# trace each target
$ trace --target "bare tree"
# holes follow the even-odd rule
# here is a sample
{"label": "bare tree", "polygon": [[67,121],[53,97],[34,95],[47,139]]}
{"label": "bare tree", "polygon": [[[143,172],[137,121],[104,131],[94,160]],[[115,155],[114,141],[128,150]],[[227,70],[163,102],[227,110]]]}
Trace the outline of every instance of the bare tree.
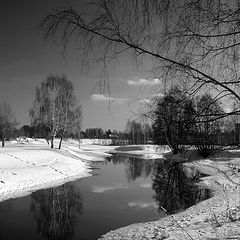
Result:
{"label": "bare tree", "polygon": [[133,144],[145,144],[147,138],[149,141],[149,138],[151,134],[151,128],[149,124],[145,123],[141,123],[136,121],[137,120],[132,120],[128,119],[126,124],[125,131],[125,135],[130,143]]}
{"label": "bare tree", "polygon": [[74,90],[72,82],[66,79],[62,83],[64,87],[60,90],[63,91],[59,94],[62,96],[62,104],[63,110],[61,118],[61,124],[60,129],[61,135],[59,145],[59,150],[61,147],[62,141],[65,133],[69,125],[72,125],[71,122],[74,115],[74,109],[76,102],[73,91]]}
{"label": "bare tree", "polygon": [[2,147],[6,146],[5,145],[5,139],[10,137],[13,130],[17,125],[18,124],[15,118],[13,113],[12,112],[10,105],[4,102],[5,103],[0,103],[0,138],[2,142]]}
{"label": "bare tree", "polygon": [[[102,60],[103,66],[106,71],[108,61],[127,51],[133,53],[138,63],[143,59],[151,59],[153,63],[152,69],[153,75],[167,82],[174,81],[187,82],[189,96],[197,92],[206,90],[206,86],[218,99],[234,99],[238,102],[240,101],[239,90],[239,44],[240,26],[239,21],[240,5],[238,0],[229,1],[223,0],[167,0],[138,0],[134,1],[126,0],[115,1],[111,0],[95,0],[85,9],[80,10],[69,8],[54,11],[43,20],[42,26],[45,31],[45,37],[52,37],[61,35],[65,48],[70,39],[77,39],[85,62],[89,53],[97,48],[98,59]],[[227,113],[222,113],[214,118],[235,114],[239,108]]]}
{"label": "bare tree", "polygon": [[82,214],[83,201],[81,195],[79,191],[75,186],[70,183],[66,183],[65,185],[60,186],[35,192],[31,196],[31,207],[30,209],[36,221],[36,225],[38,229],[38,233],[43,237],[47,239],[73,239],[75,226],[79,214]]}
{"label": "bare tree", "polygon": [[75,110],[74,113],[73,117],[74,127],[73,125],[74,130],[77,134],[79,144],[79,148],[80,150],[81,140],[82,124],[82,111],[81,106],[78,105]]}
{"label": "bare tree", "polygon": [[51,148],[55,147],[54,146],[54,140],[57,134],[61,132],[61,138],[59,148],[61,147],[61,143],[68,124],[69,120],[70,113],[75,102],[75,99],[73,93],[73,86],[71,82],[64,76],[58,77],[60,76],[49,75],[45,80],[41,82],[41,86],[36,88],[35,100],[34,101],[33,106],[30,111],[30,115],[32,120],[32,124],[37,124],[40,122],[46,124],[49,130],[51,141]]}
{"label": "bare tree", "polygon": [[196,100],[196,120],[194,134],[191,139],[192,139],[192,143],[196,146],[200,154],[205,157],[209,155],[212,151],[221,149],[222,148],[220,140],[220,136],[221,136],[224,125],[223,119],[219,119],[214,121],[211,121],[212,116],[221,114],[224,112],[219,101],[214,101],[210,94],[206,93]]}

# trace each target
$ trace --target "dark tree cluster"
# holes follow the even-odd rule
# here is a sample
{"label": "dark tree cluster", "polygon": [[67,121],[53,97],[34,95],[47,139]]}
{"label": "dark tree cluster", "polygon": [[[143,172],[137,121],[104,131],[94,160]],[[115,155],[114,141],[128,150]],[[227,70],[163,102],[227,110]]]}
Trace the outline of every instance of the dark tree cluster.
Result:
{"label": "dark tree cluster", "polygon": [[[123,131],[112,130],[108,129],[109,130],[104,130],[101,128],[88,128],[84,131],[82,131],[82,138],[89,139],[110,139],[112,145],[122,145],[127,144],[127,137],[125,132]],[[104,142],[101,142],[101,144],[104,144]]]}
{"label": "dark tree cluster", "polygon": [[85,131],[84,135],[86,135],[83,137],[87,138],[92,139],[102,139],[106,138],[106,134],[103,129],[99,128],[87,128]]}
{"label": "dark tree cluster", "polygon": [[21,137],[38,138],[47,138],[49,133],[49,129],[46,124],[40,123],[36,124],[38,125],[23,125],[23,126],[19,128],[18,132],[18,136]]}
{"label": "dark tree cluster", "polygon": [[155,143],[160,144],[165,144],[169,145],[174,152],[178,152],[180,149],[182,144],[190,143],[190,139],[194,131],[194,127],[193,123],[195,116],[194,102],[190,99],[186,99],[182,92],[179,88],[175,87],[170,89],[168,93],[163,97],[157,100],[156,104],[157,106],[153,116],[154,120],[153,126]]}
{"label": "dark tree cluster", "polygon": [[154,121],[153,125],[154,139],[155,143],[160,144],[166,144],[170,146],[172,150],[176,153],[180,151],[188,145],[190,146],[194,145],[202,155],[208,155],[213,151],[220,148],[224,145],[229,145],[231,140],[234,144],[234,134],[231,139],[222,137],[232,134],[232,130],[227,128],[227,122],[223,120],[220,116],[224,114],[224,111],[220,102],[216,100],[208,93],[193,98],[189,98],[177,87],[173,87],[162,97],[156,100],[156,108],[153,114]]}

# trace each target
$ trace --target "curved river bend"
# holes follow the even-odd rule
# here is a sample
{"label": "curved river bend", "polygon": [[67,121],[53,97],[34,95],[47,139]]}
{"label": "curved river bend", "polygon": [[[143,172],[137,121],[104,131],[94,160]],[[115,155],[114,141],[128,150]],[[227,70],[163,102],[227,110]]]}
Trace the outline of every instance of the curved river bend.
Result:
{"label": "curved river bend", "polygon": [[170,213],[182,210],[198,202],[210,197],[211,194],[209,190],[200,187],[196,184],[203,175],[193,169],[185,168],[182,164],[159,160],[145,160],[116,155],[104,162],[96,162],[92,164],[93,172],[93,176],[85,178],[53,188],[40,190],[25,197],[10,200],[0,203],[0,239],[13,240],[21,239],[28,240],[40,240],[47,239],[51,240],[70,239],[93,240],[97,239],[102,235],[111,230],[134,223],[156,220],[166,215],[161,206]]}

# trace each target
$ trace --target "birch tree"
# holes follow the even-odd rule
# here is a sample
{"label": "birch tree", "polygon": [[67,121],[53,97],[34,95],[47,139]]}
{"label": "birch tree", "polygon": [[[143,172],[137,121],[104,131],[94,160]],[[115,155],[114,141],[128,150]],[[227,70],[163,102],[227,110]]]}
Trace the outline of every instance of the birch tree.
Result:
{"label": "birch tree", "polygon": [[60,129],[60,135],[59,150],[61,147],[62,141],[69,125],[73,127],[74,117],[74,110],[76,103],[76,99],[75,99],[73,91],[74,89],[72,82],[68,80],[62,82],[63,88],[62,86],[60,95],[62,96],[62,107],[63,109],[61,118]]}
{"label": "birch tree", "polygon": [[5,145],[5,139],[11,136],[11,133],[14,128],[15,127],[16,127],[18,123],[17,122],[15,118],[13,113],[12,112],[10,105],[6,104],[8,103],[2,102],[4,103],[0,103],[0,138],[2,142],[2,147],[6,146]]}
{"label": "birch tree", "polygon": [[68,124],[69,118],[69,114],[73,105],[74,105],[73,86],[71,82],[64,76],[51,75],[41,82],[41,87],[36,87],[35,98],[33,105],[30,111],[30,115],[32,120],[32,125],[40,123],[38,122],[44,123],[48,127],[49,131],[49,137],[51,140],[51,148],[55,147],[54,146],[54,140],[60,132],[61,136],[59,147],[61,147],[61,143]]}
{"label": "birch tree", "polygon": [[80,105],[78,105],[75,110],[74,113],[74,127],[75,133],[76,133],[78,138],[79,148],[80,149],[81,144],[81,140],[82,124],[82,110]]}

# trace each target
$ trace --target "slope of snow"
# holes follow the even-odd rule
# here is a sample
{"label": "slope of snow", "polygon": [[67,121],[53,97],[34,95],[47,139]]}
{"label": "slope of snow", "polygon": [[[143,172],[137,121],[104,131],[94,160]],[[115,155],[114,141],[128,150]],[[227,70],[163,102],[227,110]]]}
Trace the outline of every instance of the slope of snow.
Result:
{"label": "slope of snow", "polygon": [[156,159],[163,158],[163,155],[166,153],[171,152],[171,149],[167,146],[148,145],[125,145],[127,146],[122,146],[115,149],[110,152],[112,153],[116,153],[126,155],[132,155],[130,156],[146,159]]}
{"label": "slope of snow", "polygon": [[112,157],[108,152],[117,153],[122,153],[141,158],[161,158],[163,153],[164,153],[170,150],[164,147],[160,149],[156,146],[152,145],[122,146],[124,147],[98,145],[88,144],[88,140],[84,142],[83,140],[79,150],[78,142],[73,140],[63,142],[61,150],[55,149],[50,149],[50,147],[44,139],[19,138],[15,141],[7,142],[5,147],[0,149],[0,201],[29,194],[33,191],[40,189],[62,184],[69,181],[84,177],[91,176],[89,163],[92,161],[105,161],[106,157]]}
{"label": "slope of snow", "polygon": [[91,171],[88,162],[93,161],[101,161],[105,159],[105,157],[112,156],[104,152],[110,149],[109,148],[98,146],[94,147],[85,145],[85,149],[78,149],[77,145],[64,144],[62,150],[54,149],[50,149],[46,141],[42,139],[32,139],[27,138],[23,139],[18,139],[18,141],[7,142],[5,147],[0,149],[0,201],[21,196],[26,195],[36,190],[62,184],[62,183],[91,175]]}

